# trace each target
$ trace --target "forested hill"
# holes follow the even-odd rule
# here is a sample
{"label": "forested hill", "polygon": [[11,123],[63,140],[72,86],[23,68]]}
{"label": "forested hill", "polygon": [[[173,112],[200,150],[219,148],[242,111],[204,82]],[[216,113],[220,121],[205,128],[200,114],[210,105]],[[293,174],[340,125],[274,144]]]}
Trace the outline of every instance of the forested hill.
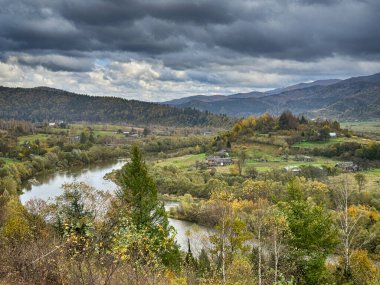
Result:
{"label": "forested hill", "polygon": [[16,88],[0,87],[0,119],[15,119],[37,121],[55,121],[62,120],[68,122],[82,121],[93,122],[116,123],[141,124],[150,124],[172,126],[224,126],[231,123],[231,119],[225,116],[220,116],[188,108],[179,108],[134,100],[129,100],[112,97],[97,97],[85,95],[80,95],[61,90],[44,87],[30,88]]}

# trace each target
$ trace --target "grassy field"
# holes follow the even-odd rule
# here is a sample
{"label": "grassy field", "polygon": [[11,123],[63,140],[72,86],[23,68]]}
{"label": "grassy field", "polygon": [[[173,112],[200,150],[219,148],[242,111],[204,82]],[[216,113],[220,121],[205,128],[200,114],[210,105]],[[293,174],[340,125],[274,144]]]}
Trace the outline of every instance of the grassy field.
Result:
{"label": "grassy field", "polygon": [[35,135],[30,135],[22,136],[18,137],[18,140],[19,144],[22,144],[27,141],[32,142],[36,141],[34,140],[39,140],[40,142],[44,142],[50,136],[46,134],[33,134]]}
{"label": "grassy field", "polygon": [[280,155],[281,155],[281,151],[279,147],[271,145],[261,144],[242,144],[237,145],[233,145],[233,152],[237,153],[241,150],[244,150],[247,156],[247,160],[248,162],[258,160],[262,160],[279,161],[281,160]]}
{"label": "grassy field", "polygon": [[369,170],[368,173],[373,174],[380,175],[380,168],[376,168],[376,169]]}
{"label": "grassy field", "polygon": [[263,161],[265,162],[259,161],[249,160],[246,165],[252,165],[258,170],[280,169],[285,167],[288,166],[308,166],[321,167],[325,165],[333,166],[336,162],[334,160],[322,157],[313,157],[313,161],[309,162],[297,161],[293,160],[290,156],[288,161],[278,158],[275,160]]}
{"label": "grassy field", "polygon": [[355,137],[348,138],[344,137],[336,138],[332,138],[326,141],[309,141],[299,142],[292,145],[292,147],[307,148],[324,148],[337,143],[350,142],[356,142],[364,144],[368,144],[371,140],[365,139],[367,138],[362,138],[354,136]]}
{"label": "grassy field", "polygon": [[202,162],[206,160],[206,155],[203,153],[201,154],[186,155],[182,156],[173,158],[158,160],[156,164],[158,166],[164,166],[173,165],[179,168],[187,168],[192,166],[195,165],[196,161]]}
{"label": "grassy field", "polygon": [[359,134],[357,135],[361,135],[376,136],[379,140],[380,136],[380,121],[364,121],[358,122],[354,121],[356,122],[342,122],[341,125],[342,128],[346,128],[353,131],[353,132]]}
{"label": "grassy field", "polygon": [[94,133],[95,137],[112,136],[118,138],[125,138],[125,135],[123,134],[119,134],[114,132],[116,131],[109,131],[99,130],[95,130]]}
{"label": "grassy field", "polygon": [[[56,134],[64,132],[68,132],[72,135],[80,135],[81,132],[86,131],[90,128],[93,130],[95,137],[99,137],[110,136],[120,139],[125,138],[125,134],[118,134],[117,132],[119,129],[123,131],[131,131],[132,127],[112,125],[97,124],[93,125],[81,124],[71,124],[69,128],[49,128],[49,132]],[[46,141],[46,140],[51,134],[36,134],[32,135],[21,136],[17,138],[20,145],[27,141],[33,142],[38,139],[42,142]],[[136,130],[141,132],[144,130],[140,128],[133,128]]]}

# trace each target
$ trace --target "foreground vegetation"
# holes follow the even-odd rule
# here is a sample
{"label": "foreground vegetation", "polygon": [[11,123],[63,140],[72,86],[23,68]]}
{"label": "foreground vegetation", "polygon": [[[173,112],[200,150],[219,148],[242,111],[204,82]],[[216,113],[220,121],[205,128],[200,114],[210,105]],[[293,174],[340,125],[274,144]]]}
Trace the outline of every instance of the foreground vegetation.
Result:
{"label": "foreground vegetation", "polygon": [[[86,126],[82,124],[50,128],[46,126],[38,131],[28,122],[3,122],[1,135],[0,198],[0,247],[3,254],[0,258],[0,280],[14,284],[282,284],[363,284],[374,285],[380,283],[380,241],[379,144],[374,140],[360,138],[331,121],[311,121],[285,111],[280,117],[264,116],[242,120],[229,130],[220,133],[213,138],[187,129],[163,135],[155,134],[156,130],[137,129],[138,137],[126,136],[123,132],[133,130],[122,126]],[[122,170],[113,172],[110,177],[121,186],[117,195],[91,188],[83,183],[66,185],[64,193],[53,202],[33,200],[22,206],[17,196],[23,182],[38,172],[91,163],[95,161],[119,156],[128,156],[132,159]],[[159,197],[179,201],[179,206],[170,209],[169,216],[203,225],[212,230],[204,236],[194,231],[190,232],[187,250],[181,252],[175,240],[175,230],[169,226],[167,215]],[[209,166],[205,158],[226,152],[233,164]],[[354,169],[341,168],[339,163],[349,161],[359,167]],[[141,147],[130,147],[137,142]]]}

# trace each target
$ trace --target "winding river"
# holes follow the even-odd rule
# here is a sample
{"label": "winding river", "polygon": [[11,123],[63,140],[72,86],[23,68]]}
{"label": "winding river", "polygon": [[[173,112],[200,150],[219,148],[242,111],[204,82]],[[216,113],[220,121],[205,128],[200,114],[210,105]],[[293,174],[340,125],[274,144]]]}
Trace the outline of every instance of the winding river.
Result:
{"label": "winding river", "polygon": [[[84,182],[100,190],[105,190],[113,192],[117,189],[117,185],[111,181],[103,179],[105,175],[113,170],[120,169],[125,164],[126,160],[118,160],[116,161],[99,163],[89,166],[86,168],[74,168],[69,171],[64,171],[53,173],[42,174],[35,177],[31,183],[24,187],[23,193],[20,197],[22,203],[26,203],[29,199],[42,199],[46,200],[51,199],[62,194],[63,191],[61,187],[64,183]],[[189,222],[173,219],[169,219],[169,223],[176,229],[177,234],[176,239],[182,250],[187,250],[188,244],[188,239],[190,239],[192,250],[195,254],[199,253],[202,247],[208,246],[207,241],[205,237],[209,235],[209,231],[205,228]],[[165,207],[168,212],[171,207],[177,206],[179,202],[165,202]]]}

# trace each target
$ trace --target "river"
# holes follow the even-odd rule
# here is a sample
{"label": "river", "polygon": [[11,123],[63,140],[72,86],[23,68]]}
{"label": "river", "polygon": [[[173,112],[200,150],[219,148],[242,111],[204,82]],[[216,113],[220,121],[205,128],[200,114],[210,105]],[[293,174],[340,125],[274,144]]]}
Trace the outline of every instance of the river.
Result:
{"label": "river", "polygon": [[[113,192],[117,189],[117,185],[112,181],[104,179],[105,174],[109,173],[113,170],[121,169],[121,167],[125,164],[126,160],[115,160],[117,161],[99,163],[83,168],[74,168],[69,171],[62,171],[54,173],[47,173],[36,176],[33,183],[26,185],[23,190],[23,193],[20,197],[22,203],[26,203],[29,199],[36,199],[51,200],[55,197],[61,195],[63,191],[61,186],[66,183],[80,182],[84,182],[96,189]],[[187,250],[188,244],[188,239],[190,239],[192,250],[195,254],[199,254],[202,247],[207,247],[208,245],[206,237],[210,234],[208,229],[189,222],[169,218],[169,222],[177,231],[176,239],[182,250]],[[165,202],[165,207],[168,212],[171,207],[177,206],[179,202]]]}

